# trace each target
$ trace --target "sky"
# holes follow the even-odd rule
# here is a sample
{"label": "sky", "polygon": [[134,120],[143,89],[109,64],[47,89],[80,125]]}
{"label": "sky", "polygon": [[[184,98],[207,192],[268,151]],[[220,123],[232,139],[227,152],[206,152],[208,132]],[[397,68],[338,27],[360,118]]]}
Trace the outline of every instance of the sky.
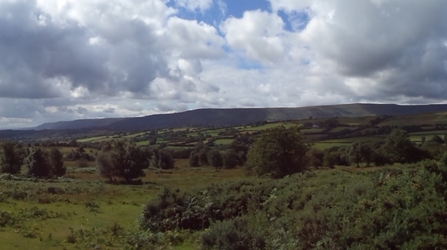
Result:
{"label": "sky", "polygon": [[447,0],[187,0],[0,0],[0,129],[31,127],[47,122],[92,118],[144,116],[159,113],[169,113],[201,108],[281,107],[293,107],[350,103],[387,103],[412,104],[445,103],[447,99]]}

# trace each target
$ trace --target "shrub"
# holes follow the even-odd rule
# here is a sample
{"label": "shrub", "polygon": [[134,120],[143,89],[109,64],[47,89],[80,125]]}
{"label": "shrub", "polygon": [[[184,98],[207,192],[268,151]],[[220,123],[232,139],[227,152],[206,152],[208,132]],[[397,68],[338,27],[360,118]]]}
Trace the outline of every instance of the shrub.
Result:
{"label": "shrub", "polygon": [[249,222],[248,218],[245,216],[229,220],[216,222],[207,231],[202,234],[201,242],[201,246],[203,250],[222,249],[228,249],[241,250],[250,249],[257,250],[266,249],[267,244],[266,241],[266,237],[268,234],[267,227],[254,227],[253,223]]}
{"label": "shrub", "polygon": [[14,219],[12,215],[10,213],[2,211],[0,211],[0,227],[4,227],[8,225],[10,225],[14,223]]}
{"label": "shrub", "polygon": [[354,173],[338,170],[313,171],[294,175],[280,180],[264,179],[253,179],[218,185],[213,185],[201,190],[185,193],[165,191],[146,205],[140,218],[140,226],[151,233],[181,230],[202,230],[201,245],[202,249],[447,249],[447,228],[446,223],[447,165],[432,161],[426,161],[417,165],[400,170],[389,170]]}

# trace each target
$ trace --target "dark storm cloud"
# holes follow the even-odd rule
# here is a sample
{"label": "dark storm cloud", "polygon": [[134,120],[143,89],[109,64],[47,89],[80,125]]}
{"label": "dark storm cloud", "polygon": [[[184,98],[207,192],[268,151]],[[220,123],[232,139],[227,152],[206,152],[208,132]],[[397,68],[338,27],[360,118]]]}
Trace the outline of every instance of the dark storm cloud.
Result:
{"label": "dark storm cloud", "polygon": [[63,25],[53,22],[51,16],[38,8],[35,1],[0,1],[0,97],[31,98],[48,98],[62,96],[60,82],[65,82],[70,89],[82,86],[91,92],[113,96],[120,91],[128,91],[134,93],[147,92],[149,84],[159,75],[166,71],[166,63],[159,49],[155,47],[157,40],[150,26],[137,19],[117,19],[115,25],[120,28],[114,33],[103,27],[85,27],[76,21],[68,19]]}

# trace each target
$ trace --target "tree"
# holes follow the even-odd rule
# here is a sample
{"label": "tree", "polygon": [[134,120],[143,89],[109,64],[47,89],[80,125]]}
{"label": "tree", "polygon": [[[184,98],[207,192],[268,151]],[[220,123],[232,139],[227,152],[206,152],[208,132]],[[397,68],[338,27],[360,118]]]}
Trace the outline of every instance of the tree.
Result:
{"label": "tree", "polygon": [[307,156],[309,161],[309,166],[315,167],[317,168],[323,165],[324,152],[318,149],[314,148],[312,148],[307,152]]}
{"label": "tree", "polygon": [[231,149],[227,149],[223,157],[223,164],[225,169],[232,169],[237,167],[239,160],[239,158],[235,150]]}
{"label": "tree", "polygon": [[332,168],[336,165],[337,161],[337,157],[336,152],[333,152],[328,150],[324,152],[323,161],[323,166],[327,167]]}
{"label": "tree", "polygon": [[190,153],[189,162],[189,166],[192,167],[198,167],[199,165],[199,158],[197,153],[193,151]]}
{"label": "tree", "polygon": [[247,154],[249,149],[251,145],[254,141],[253,137],[249,134],[244,134],[237,136],[229,146],[229,148],[234,150],[237,153],[238,157],[238,165],[242,166],[243,165],[244,165],[247,159]]}
{"label": "tree", "polygon": [[175,164],[174,160],[172,156],[169,152],[165,150],[161,150],[159,153],[158,158],[158,167],[162,169],[173,169]]}
{"label": "tree", "polygon": [[66,169],[64,165],[63,156],[61,152],[56,148],[54,148],[50,151],[49,156],[49,162],[51,166],[52,174],[56,176],[64,176],[66,172]]}
{"label": "tree", "polygon": [[361,144],[357,142],[356,142],[352,144],[349,150],[349,158],[351,163],[355,163],[356,164],[356,168],[357,167],[361,166],[359,165],[362,160],[361,149]]}
{"label": "tree", "polygon": [[207,154],[208,163],[212,166],[216,168],[222,168],[223,166],[223,160],[222,156],[218,150],[212,149],[213,150],[209,150]]}
{"label": "tree", "polygon": [[385,141],[385,144],[383,148],[383,152],[386,152],[388,158],[391,163],[399,162],[400,163],[411,162],[415,162],[421,160],[421,158],[425,158],[426,152],[424,152],[415,147],[415,145],[409,140],[408,135],[404,130],[396,129],[391,132],[387,137]]}
{"label": "tree", "polygon": [[367,167],[369,167],[374,158],[374,152],[370,145],[366,143],[362,144],[361,143],[360,150],[360,154],[362,159],[366,164]]}
{"label": "tree", "polygon": [[110,156],[109,154],[105,153],[105,151],[100,151],[102,152],[99,152],[96,158],[96,164],[99,172],[102,177],[107,178],[108,178],[110,182],[113,182],[113,177],[117,175],[111,161]]}
{"label": "tree", "polygon": [[203,166],[205,166],[209,165],[208,158],[207,159],[207,154],[209,150],[209,149],[205,147],[205,148],[201,150],[198,152],[199,164]]}
{"label": "tree", "polygon": [[168,169],[173,169],[174,167],[174,160],[171,153],[169,151],[165,150],[156,149],[154,150],[153,151],[153,155],[152,159],[151,166],[155,168]]}
{"label": "tree", "polygon": [[111,149],[107,151],[101,151],[97,158],[96,163],[101,176],[108,178],[112,181],[114,177],[121,178],[128,183],[137,178],[145,176],[143,169],[147,167],[148,163],[148,159],[146,154],[138,147],[134,143],[116,140],[111,142]]}
{"label": "tree", "polygon": [[48,159],[48,152],[47,152],[42,149],[38,147],[30,148],[28,156],[26,160],[26,164],[28,169],[28,175],[36,177],[49,177],[52,175],[52,171],[50,163]]}
{"label": "tree", "polygon": [[248,153],[247,158],[246,168],[250,174],[251,173],[261,176],[269,176],[273,178],[280,178],[293,173],[305,171],[307,167],[307,159],[306,155],[308,148],[297,128],[286,128],[283,126],[272,128],[264,131],[259,139],[255,141]]}
{"label": "tree", "polygon": [[3,150],[3,154],[1,155],[0,162],[1,172],[4,173],[15,174],[20,173],[21,168],[23,163],[23,153],[22,151],[18,149],[17,144],[12,142],[5,142],[2,146]]}

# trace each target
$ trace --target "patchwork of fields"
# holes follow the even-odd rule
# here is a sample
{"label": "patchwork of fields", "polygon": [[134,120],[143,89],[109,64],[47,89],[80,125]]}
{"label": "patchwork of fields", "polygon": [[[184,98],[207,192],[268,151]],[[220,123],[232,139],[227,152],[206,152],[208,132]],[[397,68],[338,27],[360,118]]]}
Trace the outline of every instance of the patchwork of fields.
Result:
{"label": "patchwork of fields", "polygon": [[[195,192],[216,187],[216,185],[237,182],[243,183],[260,182],[265,180],[247,176],[241,167],[233,169],[217,169],[207,166],[191,167],[187,157],[175,158],[175,168],[167,170],[149,168],[144,170],[146,175],[133,185],[113,184],[108,183],[99,174],[94,160],[104,142],[115,140],[131,141],[146,148],[175,149],[194,149],[205,145],[218,151],[226,151],[239,138],[254,140],[264,131],[279,126],[288,128],[295,127],[299,130],[310,148],[322,151],[335,147],[349,147],[356,143],[372,143],[383,141],[393,129],[400,128],[408,131],[408,138],[419,147],[425,141],[430,141],[440,137],[445,142],[447,131],[447,116],[441,113],[402,117],[345,117],[326,119],[311,119],[269,123],[265,122],[243,126],[219,128],[188,128],[164,129],[127,133],[119,132],[106,134],[68,138],[64,145],[51,145],[46,139],[37,142],[45,148],[57,147],[65,156],[81,152],[90,155],[92,159],[64,160],[68,171],[64,177],[46,180],[25,177],[23,169],[22,175],[16,176],[5,174],[0,175],[0,239],[1,249],[154,249],[150,247],[140,247],[139,242],[152,242],[150,246],[159,246],[159,249],[198,249],[203,242],[202,232],[181,231],[156,234],[142,231],[139,224],[143,208],[149,200],[160,199],[160,195],[167,189],[177,192]],[[330,185],[346,191],[348,187],[343,182],[349,180],[355,189],[363,184],[354,181],[355,178],[371,178],[364,180],[372,185],[384,175],[404,170],[409,167],[404,164],[396,164],[383,167],[358,168],[351,166],[337,166],[333,169],[320,169],[296,178],[303,178],[308,185],[299,190],[318,208],[318,200],[312,199],[312,194],[319,195],[321,199],[330,199],[318,191],[320,187],[329,188],[322,181],[330,180],[331,176],[339,178]],[[317,208],[308,208],[304,202],[296,211],[319,212]],[[275,187],[269,197],[280,197],[286,200],[290,198],[274,193]],[[358,192],[350,195],[362,195],[367,193],[362,186]],[[270,204],[270,198],[261,206]],[[343,202],[341,198],[336,202]]]}

